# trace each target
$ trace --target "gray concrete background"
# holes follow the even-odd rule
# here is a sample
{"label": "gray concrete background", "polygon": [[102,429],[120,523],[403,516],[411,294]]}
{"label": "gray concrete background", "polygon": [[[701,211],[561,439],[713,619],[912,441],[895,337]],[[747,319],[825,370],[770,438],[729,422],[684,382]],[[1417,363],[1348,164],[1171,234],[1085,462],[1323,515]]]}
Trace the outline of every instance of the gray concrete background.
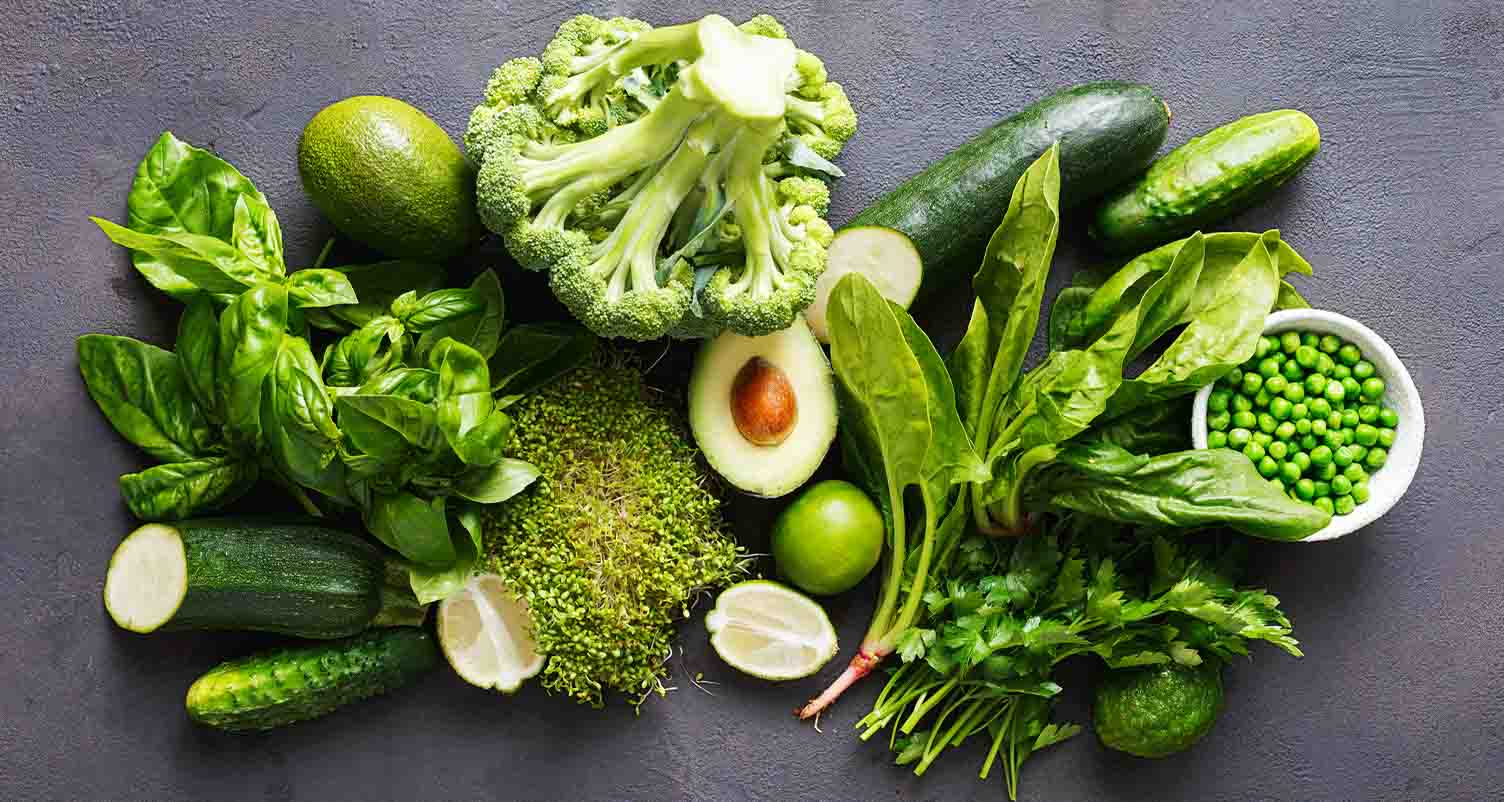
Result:
{"label": "gray concrete background", "polygon": [[[580,10],[674,22],[715,10],[740,19],[765,7],[741,2],[447,4],[408,2],[193,4],[8,1],[0,28],[0,510],[0,799],[1002,799],[1002,781],[978,782],[979,751],[949,755],[919,780],[849,730],[879,688],[871,679],[823,720],[823,734],[795,723],[788,712],[840,669],[782,687],[742,679],[715,659],[698,619],[687,624],[672,669],[679,691],[643,706],[585,710],[531,688],[512,698],[488,695],[443,672],[393,696],[272,734],[231,737],[191,727],[181,710],[184,688],[209,665],[267,641],[233,634],[126,635],[111,626],[98,601],[109,551],[133,523],[116,495],[115,477],[142,464],[92,407],[77,376],[72,340],[85,331],[128,333],[167,344],[179,311],[145,284],[85,216],[121,217],[135,164],[163,128],[222,154],[261,186],[280,215],[293,264],[309,263],[328,232],[298,187],[293,152],[300,127],[324,104],[353,93],[385,93],[413,102],[458,134],[492,66],[510,56],[537,53],[561,19]],[[1315,303],[1363,319],[1391,341],[1419,383],[1431,423],[1424,464],[1406,500],[1384,520],[1335,544],[1257,546],[1257,577],[1284,600],[1308,656],[1298,662],[1266,648],[1228,674],[1228,709],[1214,732],[1189,754],[1151,763],[1104,751],[1089,734],[1030,760],[1021,785],[1025,799],[1495,799],[1504,797],[1504,629],[1500,604],[1504,562],[1500,389],[1504,384],[1504,7],[1487,0],[1447,3],[905,3],[770,2],[800,44],[822,56],[862,113],[862,129],[840,160],[850,175],[836,188],[835,223],[929,160],[1045,92],[1089,79],[1124,78],[1153,83],[1175,110],[1169,144],[1244,114],[1293,105],[1321,123],[1325,146],[1313,165],[1275,199],[1227,227],[1278,227],[1318,270],[1302,287]],[[848,651],[859,639],[873,594],[858,591],[830,605]],[[966,307],[953,298],[922,312],[942,342],[954,338]],[[738,500],[733,506],[748,546],[765,546],[766,506]],[[1070,225],[1056,263],[1056,284],[1093,257]],[[1063,716],[1083,717],[1087,671],[1067,670]],[[707,696],[686,681],[697,673],[720,683]]]}

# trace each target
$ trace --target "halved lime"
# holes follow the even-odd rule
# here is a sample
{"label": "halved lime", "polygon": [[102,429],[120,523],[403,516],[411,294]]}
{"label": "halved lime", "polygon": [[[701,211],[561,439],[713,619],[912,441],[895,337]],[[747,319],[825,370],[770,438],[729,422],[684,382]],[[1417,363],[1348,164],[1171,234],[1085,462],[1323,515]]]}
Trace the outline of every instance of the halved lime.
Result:
{"label": "halved lime", "polygon": [[439,608],[437,624],[440,646],[451,666],[462,679],[474,685],[510,693],[542,669],[545,659],[537,650],[533,637],[530,611],[525,600],[513,593],[500,576],[493,574],[480,574],[471,578],[463,588],[444,599]]}
{"label": "halved lime", "polygon": [[753,580],[734,585],[723,592],[706,618],[712,646],[725,662],[744,673],[767,680],[788,680],[811,676],[826,664],[838,651],[837,635],[823,609],[810,598],[786,586],[768,580]]}

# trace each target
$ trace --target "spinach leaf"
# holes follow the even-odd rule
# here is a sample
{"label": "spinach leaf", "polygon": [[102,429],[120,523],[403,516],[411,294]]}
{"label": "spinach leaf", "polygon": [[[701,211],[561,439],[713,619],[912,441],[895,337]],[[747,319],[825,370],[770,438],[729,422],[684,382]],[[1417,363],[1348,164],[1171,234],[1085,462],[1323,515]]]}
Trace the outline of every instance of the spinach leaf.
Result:
{"label": "spinach leaf", "polygon": [[1134,342],[1128,356],[1129,360],[1135,358],[1173,327],[1182,321],[1182,317],[1193,299],[1205,261],[1204,237],[1199,231],[1186,239],[1175,255],[1169,268],[1162,277],[1151,285],[1138,302],[1138,324]]}
{"label": "spinach leaf", "polygon": [[281,231],[275,214],[262,196],[243,194],[236,198],[230,243],[245,259],[255,265],[268,277],[286,275]]}
{"label": "spinach leaf", "polygon": [[1049,351],[1061,351],[1081,348],[1086,344],[1083,340],[1072,335],[1072,325],[1088,303],[1094,292],[1093,288],[1071,286],[1062,289],[1057,295],[1051,307],[1047,331],[1047,342]]}
{"label": "spinach leaf", "polygon": [[277,468],[289,479],[333,498],[344,498],[343,464],[335,459],[341,434],[333,420],[333,405],[319,377],[318,367],[305,340],[288,335],[282,342],[264,386],[260,415],[265,446]]}
{"label": "spinach leaf", "polygon": [[167,232],[159,234],[146,234],[123,227],[102,218],[92,217],[93,222],[116,244],[153,257],[165,270],[169,270],[186,284],[212,293],[238,293],[260,280],[275,278],[246,257],[232,245],[222,240],[203,235],[183,232]]}
{"label": "spinach leaf", "polygon": [[1192,405],[1190,396],[1186,395],[1166,402],[1142,406],[1128,413],[1104,422],[1100,419],[1087,431],[1078,436],[1074,442],[1084,443],[1098,441],[1118,446],[1136,454],[1160,454],[1192,448],[1189,427]]}
{"label": "spinach leaf", "polygon": [[533,483],[540,476],[537,467],[522,460],[504,458],[489,466],[472,468],[460,477],[453,486],[455,493],[474,502],[489,504],[499,503],[512,497]]}
{"label": "spinach leaf", "polygon": [[445,510],[445,499],[441,497],[426,501],[409,492],[375,494],[365,517],[366,526],[380,541],[406,558],[424,567],[448,567],[456,561],[457,553],[451,540]]}
{"label": "spinach leaf", "polygon": [[155,466],[140,472],[122,475],[119,480],[123,498],[133,514],[139,519],[147,521],[178,520],[223,507],[243,495],[254,483],[258,474],[256,463],[224,455]]}
{"label": "spinach leaf", "polygon": [[455,454],[467,465],[476,466],[492,465],[502,457],[502,449],[510,436],[511,420],[502,410],[495,408],[486,361],[478,351],[453,339],[445,338],[438,343],[429,356],[431,367],[439,376],[436,404],[438,425]]}
{"label": "spinach leaf", "polygon": [[417,358],[422,362],[438,343],[445,338],[450,338],[474,349],[484,358],[490,358],[496,351],[504,324],[505,306],[501,285],[494,270],[488,270],[479,275],[470,286],[470,291],[482,301],[481,309],[459,317],[452,317],[433,324],[420,336],[416,350]]}
{"label": "spinach leaf", "polygon": [[175,350],[185,380],[199,408],[208,420],[218,422],[222,421],[216,371],[219,335],[219,322],[212,299],[207,294],[199,293],[190,300],[179,322]]}
{"label": "spinach leaf", "polygon": [[1311,505],[1292,499],[1261,477],[1248,459],[1228,449],[1192,450],[1143,459],[1103,444],[1063,448],[1054,468],[1041,474],[1037,486],[1032,490],[1043,503],[1119,522],[1193,528],[1226,525],[1251,536],[1284,541],[1302,540],[1328,524],[1331,516]]}
{"label": "spinach leaf", "polygon": [[398,297],[410,291],[416,295],[425,295],[442,286],[445,276],[442,266],[430,263],[407,261],[386,261],[337,268],[345,277],[359,301],[337,307],[324,309],[320,314],[309,314],[309,322],[319,328],[347,334],[377,317],[388,315],[392,302]]}
{"label": "spinach leaf", "polygon": [[226,427],[237,438],[237,445],[252,450],[261,442],[260,407],[263,381],[272,368],[286,333],[289,309],[287,291],[279,285],[261,284],[241,294],[221,313],[215,373],[219,386],[220,404]]}
{"label": "spinach leaf", "polygon": [[488,365],[493,392],[511,395],[524,395],[546,385],[580,365],[594,353],[597,338],[587,329],[575,323],[545,323],[514,326],[506,331]]}
{"label": "spinach leaf", "polygon": [[[250,181],[232,166],[208,151],[184,143],[165,131],[138,166],[128,201],[129,228],[145,234],[183,233],[204,235],[229,242],[232,237],[237,202],[242,195],[265,203],[265,198]],[[132,255],[134,267],[155,286],[182,301],[199,292],[197,286],[159,258],[146,252],[136,251]],[[281,239],[279,231],[275,237],[279,252]]]}
{"label": "spinach leaf", "polygon": [[297,271],[288,276],[285,283],[291,303],[300,308],[318,308],[357,303],[357,295],[349,280],[341,273],[335,270],[310,268]]}
{"label": "spinach leaf", "polygon": [[96,334],[79,337],[77,344],[80,371],[90,395],[112,425],[121,435],[159,461],[172,463],[189,461],[221,450],[195,401],[177,356],[173,353],[130,338]]}

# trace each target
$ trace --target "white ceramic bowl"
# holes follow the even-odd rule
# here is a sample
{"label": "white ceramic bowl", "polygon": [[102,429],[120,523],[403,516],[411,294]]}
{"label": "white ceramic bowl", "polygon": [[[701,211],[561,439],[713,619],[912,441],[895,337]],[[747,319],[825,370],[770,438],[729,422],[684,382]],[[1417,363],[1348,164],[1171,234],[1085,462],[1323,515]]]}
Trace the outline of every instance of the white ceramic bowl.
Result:
{"label": "white ceramic bowl", "polygon": [[[1391,347],[1368,327],[1345,316],[1329,311],[1310,309],[1277,311],[1266,319],[1264,334],[1276,334],[1291,330],[1335,335],[1358,346],[1366,359],[1374,364],[1376,373],[1387,384],[1384,402],[1394,409],[1400,418],[1393,447],[1389,449],[1386,463],[1369,478],[1370,499],[1346,516],[1333,516],[1331,524],[1302,541],[1307,542],[1335,539],[1364,527],[1386,514],[1406,492],[1417,470],[1421,457],[1425,426],[1422,403],[1412,378]],[[1207,448],[1207,404],[1213,385],[1206,385],[1195,396],[1192,417],[1192,440],[1196,448]]]}

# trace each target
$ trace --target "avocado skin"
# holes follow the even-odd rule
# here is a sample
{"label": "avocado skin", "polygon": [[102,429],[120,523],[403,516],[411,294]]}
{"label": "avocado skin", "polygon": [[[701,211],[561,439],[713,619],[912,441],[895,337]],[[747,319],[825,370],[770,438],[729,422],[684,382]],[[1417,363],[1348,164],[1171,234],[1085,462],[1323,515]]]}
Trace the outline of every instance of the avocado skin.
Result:
{"label": "avocado skin", "polygon": [[421,111],[397,99],[377,96],[356,96],[334,103],[319,112],[306,126],[299,144],[299,172],[305,190],[316,207],[343,233],[393,258],[440,261],[459,255],[479,236],[480,229],[474,203],[474,174],[458,147],[443,129]]}

